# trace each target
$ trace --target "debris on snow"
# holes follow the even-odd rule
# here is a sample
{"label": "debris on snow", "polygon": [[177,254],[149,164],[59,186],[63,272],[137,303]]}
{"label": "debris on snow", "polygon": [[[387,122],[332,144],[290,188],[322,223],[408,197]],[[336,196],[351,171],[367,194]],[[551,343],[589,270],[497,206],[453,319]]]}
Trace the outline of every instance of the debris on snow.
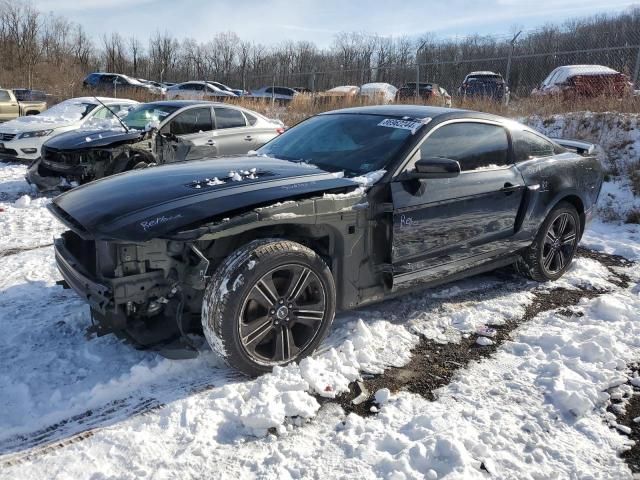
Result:
{"label": "debris on snow", "polygon": [[494,341],[489,338],[483,336],[479,336],[476,340],[476,343],[481,346],[488,346],[493,345]]}
{"label": "debris on snow", "polygon": [[384,405],[389,401],[391,394],[390,390],[387,388],[383,388],[376,391],[376,392],[374,396],[375,400],[376,403],[380,406]]}

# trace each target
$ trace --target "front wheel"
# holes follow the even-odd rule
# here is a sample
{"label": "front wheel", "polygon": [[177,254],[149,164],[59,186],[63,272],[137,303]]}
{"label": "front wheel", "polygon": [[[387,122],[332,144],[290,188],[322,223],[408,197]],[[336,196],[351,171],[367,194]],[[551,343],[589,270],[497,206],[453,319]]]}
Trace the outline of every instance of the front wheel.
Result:
{"label": "front wheel", "polygon": [[275,365],[282,365],[299,360],[312,353],[326,335],[335,314],[335,286],[330,270],[320,256],[310,249],[296,242],[274,239],[259,239],[245,245],[228,257],[219,267],[208,285],[203,299],[202,322],[204,333],[211,347],[221,355],[229,365],[249,375],[254,376],[270,371]]}
{"label": "front wheel", "polygon": [[555,280],[562,276],[569,267],[577,249],[580,232],[580,218],[574,206],[566,202],[561,202],[551,211],[543,223],[534,241],[524,254],[518,265],[519,270],[532,279],[539,281]]}

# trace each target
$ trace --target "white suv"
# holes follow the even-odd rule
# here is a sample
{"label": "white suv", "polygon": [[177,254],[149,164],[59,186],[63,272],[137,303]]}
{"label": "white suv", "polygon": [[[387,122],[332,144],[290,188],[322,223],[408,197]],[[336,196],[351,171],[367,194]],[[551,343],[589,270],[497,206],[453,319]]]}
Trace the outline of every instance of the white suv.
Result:
{"label": "white suv", "polygon": [[0,155],[3,159],[25,161],[31,161],[39,159],[43,143],[53,137],[62,133],[87,127],[96,124],[117,121],[114,117],[114,113],[125,112],[139,103],[134,100],[98,97],[100,101],[93,97],[80,97],[61,102],[37,115],[24,116],[0,125]]}

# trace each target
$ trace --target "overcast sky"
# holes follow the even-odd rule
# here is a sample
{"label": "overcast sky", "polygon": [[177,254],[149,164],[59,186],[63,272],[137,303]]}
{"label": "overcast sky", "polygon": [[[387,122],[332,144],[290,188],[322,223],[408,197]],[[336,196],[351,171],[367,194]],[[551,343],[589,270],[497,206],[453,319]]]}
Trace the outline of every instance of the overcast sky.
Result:
{"label": "overcast sky", "polygon": [[515,26],[529,30],[550,22],[556,23],[571,18],[603,13],[619,12],[633,5],[640,5],[640,1],[610,0],[410,0],[239,0],[32,0],[33,4],[42,12],[54,12],[82,25],[97,39],[104,33],[118,32],[125,36],[135,36],[144,41],[156,31],[167,31],[179,38],[193,38],[199,41],[207,41],[217,32],[234,31],[244,40],[251,40],[268,45],[287,40],[309,40],[321,47],[330,46],[335,32],[354,31],[373,33],[385,36],[419,36],[427,31],[442,36],[464,36],[475,33],[497,35],[508,34]]}

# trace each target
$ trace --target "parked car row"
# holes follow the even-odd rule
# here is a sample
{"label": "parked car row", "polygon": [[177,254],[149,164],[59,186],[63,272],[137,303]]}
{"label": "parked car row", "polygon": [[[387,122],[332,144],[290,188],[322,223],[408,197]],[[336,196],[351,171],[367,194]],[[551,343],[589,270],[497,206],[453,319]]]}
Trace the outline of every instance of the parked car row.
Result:
{"label": "parked car row", "polygon": [[[83,83],[85,87],[105,91],[145,91],[162,96],[168,99],[221,100],[239,96],[248,98],[267,99],[284,105],[300,95],[312,95],[315,101],[324,102],[341,98],[366,98],[377,103],[390,103],[394,101],[406,101],[412,98],[419,98],[430,103],[451,107],[451,95],[438,83],[427,81],[421,82],[416,89],[416,82],[408,82],[398,88],[388,83],[380,82],[367,83],[360,86],[347,85],[334,87],[322,92],[315,93],[307,88],[271,85],[248,91],[241,89],[235,89],[214,80],[190,81],[177,84],[160,83],[142,79],[134,79],[125,75],[106,73],[92,73],[86,77]],[[540,85],[530,93],[534,96],[560,96],[564,98],[589,97],[601,95],[611,95],[620,96],[634,93],[633,87],[627,76],[608,67],[597,65],[569,65],[556,68]],[[509,86],[500,73],[492,71],[472,71],[466,75],[456,92],[460,98],[480,98],[507,104],[510,100],[511,94]]]}

